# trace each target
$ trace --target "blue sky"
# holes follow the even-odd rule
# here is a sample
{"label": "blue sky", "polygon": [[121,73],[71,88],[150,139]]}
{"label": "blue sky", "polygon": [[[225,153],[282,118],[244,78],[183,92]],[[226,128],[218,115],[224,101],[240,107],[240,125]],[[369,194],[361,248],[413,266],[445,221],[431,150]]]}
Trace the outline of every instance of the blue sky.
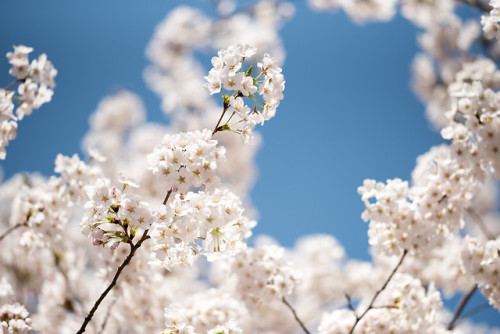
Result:
{"label": "blue sky", "polygon": [[[398,15],[392,22],[356,26],[342,13],[333,14],[312,12],[304,2],[297,2],[296,16],[285,25],[281,33],[288,54],[283,69],[286,81],[285,97],[274,118],[259,129],[265,140],[258,156],[259,177],[252,193],[252,199],[260,213],[259,225],[254,232],[269,234],[285,246],[293,246],[296,239],[305,234],[331,233],[342,243],[350,257],[367,259],[367,225],[359,218],[364,208],[356,189],[367,177],[382,181],[390,178],[409,179],[416,157],[441,141],[439,134],[431,129],[424,115],[424,107],[410,90],[410,64],[418,49],[415,28]],[[166,122],[160,108],[160,101],[146,86],[142,78],[142,71],[148,63],[144,50],[156,26],[174,5],[200,3],[151,0],[146,3],[132,0],[71,2],[62,0],[49,2],[5,2],[0,12],[1,54],[6,54],[16,43],[34,46],[34,55],[46,53],[59,72],[53,101],[20,122],[17,138],[7,148],[7,159],[0,163],[6,178],[19,171],[39,171],[46,175],[52,174],[54,160],[58,152],[69,155],[80,151],[80,140],[88,128],[88,117],[102,97],[120,88],[131,90],[144,98],[148,112],[148,120]],[[1,87],[11,82],[6,59],[0,61]],[[483,320],[495,321],[499,326],[498,312],[483,312]]]}

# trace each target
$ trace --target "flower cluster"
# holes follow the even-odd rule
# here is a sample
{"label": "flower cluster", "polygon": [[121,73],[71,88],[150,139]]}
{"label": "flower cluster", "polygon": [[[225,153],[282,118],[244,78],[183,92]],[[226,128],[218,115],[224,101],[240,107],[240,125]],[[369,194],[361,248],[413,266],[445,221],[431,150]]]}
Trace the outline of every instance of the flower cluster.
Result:
{"label": "flower cluster", "polygon": [[500,238],[486,242],[482,242],[474,238],[466,237],[462,252],[462,263],[467,274],[472,276],[475,282],[480,286],[482,286],[482,292],[489,300],[490,304],[500,310]]}
{"label": "flower cluster", "polygon": [[429,251],[441,243],[452,233],[458,232],[463,226],[462,216],[470,202],[477,185],[477,181],[473,176],[471,170],[455,159],[449,147],[443,145],[434,148],[424,155],[418,158],[416,167],[413,173],[413,187],[409,187],[408,183],[398,179],[388,180],[386,184],[372,180],[365,180],[363,186],[357,189],[367,207],[361,217],[366,221],[370,220],[369,235],[371,244],[388,255],[400,255],[404,248],[414,254],[421,254]]}
{"label": "flower cluster", "polygon": [[14,199],[12,204],[11,223],[12,226],[19,225],[29,227],[24,232],[20,240],[20,245],[28,247],[41,247],[61,241],[61,233],[69,218],[70,204],[67,197],[64,193],[64,186],[63,181],[59,178],[53,176],[48,180],[32,185],[28,183],[22,186]]}
{"label": "flower cluster", "polygon": [[97,167],[88,165],[79,159],[78,155],[74,154],[71,158],[58,153],[55,162],[55,172],[61,175],[61,179],[65,186],[63,189],[63,195],[68,197],[70,203],[79,203],[83,204],[87,200],[86,191],[91,185],[95,184],[96,180],[101,174],[101,170]]}
{"label": "flower cluster", "polygon": [[154,243],[153,250],[157,258],[152,263],[170,270],[176,266],[191,266],[199,254],[206,255],[209,260],[232,255],[244,246],[244,239],[249,237],[251,228],[256,224],[244,216],[241,202],[237,196],[227,190],[217,189],[213,192],[202,192],[196,193],[190,192],[183,196],[179,194],[166,205],[161,205],[154,213],[154,222],[151,235]]}
{"label": "flower cluster", "polygon": [[488,165],[499,179],[500,177],[500,92],[496,92],[492,89],[500,87],[500,74],[494,62],[488,59],[480,59],[473,62],[465,63],[462,68],[456,75],[456,80],[449,87],[449,92],[453,102],[452,108],[446,115],[450,121],[450,125],[441,131],[443,138],[452,140],[460,159],[465,162],[472,161],[476,166],[476,172],[481,179],[485,178],[480,171]]}
{"label": "flower cluster", "polygon": [[220,159],[224,158],[225,149],[222,147],[217,148],[217,141],[211,139],[211,131],[207,129],[206,130],[183,133],[172,135],[165,135],[161,143],[156,146],[152,154],[148,155],[148,168],[152,173],[157,175],[161,182],[166,183],[168,188],[183,194],[187,192],[191,187],[199,187],[203,186],[210,189],[214,187],[218,182],[218,178],[214,172]]}
{"label": "flower cluster", "polygon": [[0,332],[6,334],[14,333],[25,334],[32,330],[31,326],[31,319],[28,317],[29,313],[24,306],[16,302],[15,303],[11,303],[13,292],[12,288],[4,276],[0,282]]}
{"label": "flower cluster", "polygon": [[[257,50],[253,47],[247,45],[243,46],[239,44],[218,52],[218,56],[211,59],[213,67],[206,78],[208,82],[206,86],[212,95],[223,91],[224,111],[230,111],[231,117],[217,130],[228,130],[243,134],[245,141],[250,140],[255,124],[261,124],[275,116],[276,109],[283,98],[283,92],[285,85],[284,77],[281,73],[282,69],[278,65],[277,60],[266,54],[257,65],[260,70],[258,75],[252,77],[253,65],[244,71],[243,66],[245,61],[253,56]],[[253,103],[252,108],[245,104],[243,98],[251,99]],[[236,117],[232,124],[228,124],[234,116]],[[260,94],[262,99],[258,97],[256,93]]]}
{"label": "flower cluster", "polygon": [[[444,326],[438,323],[436,317],[437,310],[442,306],[441,296],[432,283],[425,291],[420,281],[407,274],[396,274],[391,281],[383,295],[377,301],[377,306],[369,311],[357,326],[354,333],[425,333],[445,333]],[[323,315],[318,331],[321,334],[345,334],[349,333],[356,320],[355,316],[351,310],[341,309]]]}
{"label": "flower cluster", "polygon": [[236,292],[245,302],[250,309],[256,309],[261,305],[273,301],[279,300],[286,296],[290,295],[300,279],[299,274],[293,270],[291,261],[286,258],[284,249],[275,245],[265,245],[254,248],[248,248],[244,249],[234,257],[231,266],[231,271],[237,280],[236,288]]}
{"label": "flower cluster", "polygon": [[500,0],[491,0],[489,3],[492,8],[490,12],[486,15],[481,16],[481,23],[484,34],[486,38],[491,39],[495,37],[500,41]]}
{"label": "flower cluster", "polygon": [[126,186],[137,187],[131,180],[123,179],[119,180],[123,185],[122,190],[109,185],[109,180],[101,178],[97,180],[96,184],[88,190],[89,201],[86,203],[87,213],[82,222],[82,232],[92,238],[94,245],[106,245],[113,249],[117,247],[120,242],[131,243],[138,232],[139,228],[143,229],[148,229],[152,222],[152,218],[149,205],[141,200],[140,196],[125,192]]}
{"label": "flower cluster", "polygon": [[53,66],[45,54],[41,54],[38,59],[33,60],[29,64],[29,55],[33,50],[33,48],[21,45],[14,47],[14,52],[8,52],[7,57],[12,67],[9,73],[17,78],[17,81],[22,82],[18,88],[18,92],[21,103],[20,107],[16,111],[16,115],[20,121],[25,115],[30,115],[33,109],[37,109],[46,102],[50,102],[53,92],[50,88],[54,88],[55,84],[54,79],[57,74],[57,70]]}
{"label": "flower cluster", "polygon": [[[14,52],[8,52],[6,55],[12,67],[8,72],[17,78],[13,84],[17,83],[21,83],[18,88],[18,95],[13,91],[8,90],[12,85],[7,86],[6,89],[0,89],[0,159],[5,159],[6,155],[5,148],[11,140],[15,139],[18,125],[16,120],[22,120],[25,115],[30,115],[33,109],[38,109],[43,104],[51,100],[53,92],[49,87],[53,88],[55,86],[54,79],[57,73],[51,62],[47,60],[47,56],[43,54],[29,64],[29,55],[33,50],[33,48],[21,45],[19,46],[14,46]],[[13,100],[19,101],[20,105],[16,110],[16,116],[14,116],[14,105]]]}
{"label": "flower cluster", "polygon": [[175,304],[166,308],[165,311],[166,329],[163,333],[226,333],[224,330],[228,331],[227,333],[242,333],[240,322],[249,317],[243,304],[235,299],[229,293],[223,293],[215,289],[210,290],[191,296],[181,304]]}

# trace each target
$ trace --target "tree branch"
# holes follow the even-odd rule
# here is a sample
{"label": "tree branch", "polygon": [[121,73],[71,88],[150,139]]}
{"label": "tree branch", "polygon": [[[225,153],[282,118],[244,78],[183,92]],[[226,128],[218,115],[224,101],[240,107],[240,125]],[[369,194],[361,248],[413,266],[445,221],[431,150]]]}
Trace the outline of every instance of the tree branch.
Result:
{"label": "tree branch", "polygon": [[167,202],[173,190],[172,191],[172,187],[167,193],[165,198],[163,202],[163,205],[166,205]]}
{"label": "tree branch", "polygon": [[462,0],[464,3],[477,9],[486,13],[488,13],[490,12],[492,8],[487,4],[480,0]]}
{"label": "tree branch", "polygon": [[452,319],[448,325],[447,328],[449,331],[453,330],[460,315],[464,309],[466,305],[475,292],[478,288],[476,284],[468,293],[463,296],[458,305],[455,311]]}
{"label": "tree branch", "polygon": [[1,235],[0,236],[0,241],[6,237],[9,234],[19,228],[25,226],[27,226],[27,223],[25,222],[21,223],[19,223],[11,227]]}
{"label": "tree branch", "polygon": [[304,324],[300,319],[297,314],[295,310],[288,302],[283,295],[282,299],[283,303],[290,309],[295,319],[299,324],[303,330],[306,334],[310,334],[309,330],[306,328]]}
{"label": "tree branch", "polygon": [[229,107],[229,102],[224,101],[224,108],[222,113],[212,133],[212,136],[217,132],[222,130],[219,126],[225,114]]}
{"label": "tree branch", "polygon": [[[356,315],[356,312],[353,312],[356,318],[356,320],[353,326],[349,332],[349,334],[353,333],[356,326],[360,321],[368,312],[370,310],[374,308],[373,304],[376,300],[382,291],[384,291],[390,281],[401,265],[408,252],[406,249],[405,249],[398,263],[389,276],[383,285],[375,294],[366,310],[359,316]],[[350,304],[350,297],[349,299],[348,298]],[[352,303],[351,306],[349,307],[352,307]]]}
{"label": "tree branch", "polygon": [[27,79],[19,79],[19,78],[15,80],[3,88],[5,90],[7,90],[11,88],[16,84],[22,82],[23,82]]}
{"label": "tree branch", "polygon": [[469,208],[468,210],[467,208],[467,212],[472,219],[478,226],[483,234],[488,240],[492,240],[496,239],[496,237],[488,228],[482,219],[479,214],[477,214],[474,210]]}
{"label": "tree branch", "polygon": [[119,267],[116,272],[111,283],[101,295],[98,299],[89,313],[85,319],[81,327],[77,333],[78,334],[84,333],[86,327],[92,318],[94,314],[98,308],[100,304],[116,284],[119,277],[124,268],[129,264],[137,249],[141,246],[143,242],[149,238],[148,233],[149,230],[146,230],[143,234],[140,240],[134,245],[130,243],[131,246],[129,255],[127,257],[124,261]]}
{"label": "tree branch", "polygon": [[456,321],[458,322],[467,318],[482,311],[491,307],[492,306],[488,303],[490,302],[485,302],[481,304],[476,306],[467,312],[463,314],[461,318],[458,320]]}

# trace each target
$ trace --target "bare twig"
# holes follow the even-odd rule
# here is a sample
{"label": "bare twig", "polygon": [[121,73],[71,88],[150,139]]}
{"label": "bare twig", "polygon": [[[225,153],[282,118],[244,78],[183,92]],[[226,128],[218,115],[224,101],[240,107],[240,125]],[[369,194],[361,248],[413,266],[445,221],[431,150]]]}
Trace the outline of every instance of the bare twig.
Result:
{"label": "bare twig", "polygon": [[462,315],[461,318],[456,322],[459,322],[469,317],[491,307],[491,306],[488,301],[483,303],[478,305],[474,307],[470,310]]}
{"label": "bare twig", "polygon": [[447,327],[448,330],[453,330],[460,315],[464,309],[466,305],[470,299],[476,291],[478,287],[475,285],[470,291],[463,296],[458,305],[453,315],[453,317]]}
{"label": "bare twig", "polygon": [[114,299],[110,304],[106,313],[106,315],[99,331],[98,330],[98,334],[104,333],[104,331],[106,327],[109,317],[110,314],[113,307],[116,302],[116,299]]}
{"label": "bare twig", "polygon": [[353,326],[349,332],[349,334],[353,333],[356,326],[360,321],[368,312],[370,310],[374,308],[373,304],[376,300],[380,294],[387,286],[390,281],[401,265],[408,252],[409,251],[405,250],[404,251],[398,263],[389,276],[383,285],[375,294],[366,310],[359,316],[358,317],[354,311],[354,313],[356,320]]}
{"label": "bare twig", "polygon": [[19,78],[15,80],[3,88],[5,90],[7,90],[11,88],[16,84],[22,82],[23,82],[27,79],[19,79]]}
{"label": "bare twig", "polygon": [[482,219],[480,215],[476,213],[473,209],[469,208],[468,210],[467,208],[467,212],[472,219],[478,226],[481,231],[488,240],[492,240],[496,239],[496,237],[488,228]]}
{"label": "bare twig", "polygon": [[219,131],[222,131],[222,127],[219,126],[225,114],[229,107],[229,103],[230,102],[224,101],[224,106],[223,111],[212,133],[212,136]]}
{"label": "bare twig", "polygon": [[492,8],[486,3],[480,0],[462,0],[465,4],[469,5],[477,9],[486,13],[488,13],[490,12]]}
{"label": "bare twig", "polygon": [[25,226],[27,226],[27,223],[25,222],[21,223],[19,223],[11,227],[1,235],[0,236],[0,241],[6,237],[9,234],[19,228]]}
{"label": "bare twig", "polygon": [[167,205],[166,204],[173,190],[171,188],[167,193],[165,198],[163,202],[163,205]]}
{"label": "bare twig", "polygon": [[100,304],[116,284],[119,277],[124,268],[129,264],[137,249],[141,246],[143,242],[149,238],[148,233],[149,230],[146,230],[143,234],[141,238],[135,245],[130,241],[131,246],[129,255],[127,257],[124,261],[119,267],[116,272],[111,283],[101,295],[98,299],[89,313],[85,319],[81,327],[77,333],[78,334],[84,333],[86,327],[92,318],[94,314],[98,308]]}
{"label": "bare twig", "polygon": [[306,328],[304,324],[300,319],[297,314],[295,310],[288,302],[283,295],[282,299],[283,303],[290,309],[293,314],[294,317],[301,327],[306,334],[310,334],[309,330]]}

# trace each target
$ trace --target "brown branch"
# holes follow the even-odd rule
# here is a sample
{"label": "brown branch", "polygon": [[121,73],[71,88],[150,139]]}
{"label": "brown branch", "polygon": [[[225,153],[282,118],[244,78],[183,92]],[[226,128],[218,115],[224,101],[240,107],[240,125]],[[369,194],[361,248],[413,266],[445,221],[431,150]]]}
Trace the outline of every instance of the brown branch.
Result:
{"label": "brown branch", "polygon": [[[116,272],[111,283],[101,295],[98,299],[89,313],[85,319],[80,329],[77,333],[78,334],[84,333],[87,325],[89,323],[100,304],[111,290],[115,286],[120,275],[123,270],[130,262],[136,251],[142,244],[145,240],[149,239],[148,232],[150,230],[145,230],[140,240],[133,246],[132,240],[129,239],[129,243],[131,247],[129,255],[119,267]],[[166,204],[173,190],[171,188],[167,193],[167,194],[163,202],[164,206]],[[104,328],[106,324],[106,320],[101,327]],[[108,310],[108,315],[111,308],[111,306]]]}
{"label": "brown branch", "polygon": [[23,82],[27,79],[19,79],[19,78],[15,80],[3,88],[5,90],[7,90],[11,88],[16,84],[22,82]]}
{"label": "brown branch", "polygon": [[166,205],[167,202],[173,190],[172,191],[172,187],[167,193],[165,198],[163,202],[163,205]]}
{"label": "brown branch", "polygon": [[100,304],[116,284],[119,277],[124,268],[129,264],[137,249],[141,246],[143,242],[149,238],[148,233],[149,230],[146,230],[143,234],[140,240],[134,245],[130,242],[131,247],[130,252],[126,259],[124,261],[119,267],[116,272],[111,283],[101,295],[95,303],[93,307],[85,319],[81,327],[77,333],[78,334],[84,333],[86,327],[92,318],[94,314],[98,308]]}
{"label": "brown branch", "polygon": [[222,131],[222,128],[219,126],[225,114],[229,107],[229,102],[224,101],[224,106],[223,111],[212,133],[212,136],[219,131]]}
{"label": "brown branch", "polygon": [[309,330],[306,328],[304,324],[300,319],[297,314],[295,310],[288,302],[283,295],[282,299],[283,303],[289,308],[293,315],[295,319],[299,324],[303,330],[306,334],[310,334]]}
{"label": "brown branch", "polygon": [[19,223],[11,227],[1,235],[0,236],[0,241],[6,237],[9,234],[19,228],[25,226],[27,226],[27,223],[25,222],[21,223]]}
{"label": "brown branch", "polygon": [[370,310],[374,308],[373,304],[376,300],[380,294],[387,286],[390,281],[401,265],[408,252],[406,249],[405,249],[398,263],[389,276],[383,285],[375,294],[366,310],[359,316],[356,315],[356,312],[353,312],[356,318],[356,320],[353,326],[349,332],[349,334],[353,333],[356,326],[360,321],[368,312]]}
{"label": "brown branch", "polygon": [[462,2],[475,8],[486,13],[488,13],[490,12],[492,8],[486,3],[480,0],[462,0]]}
{"label": "brown branch", "polygon": [[464,309],[466,305],[478,288],[477,284],[470,291],[463,296],[458,305],[453,315],[453,317],[447,327],[448,330],[453,330],[460,315]]}

